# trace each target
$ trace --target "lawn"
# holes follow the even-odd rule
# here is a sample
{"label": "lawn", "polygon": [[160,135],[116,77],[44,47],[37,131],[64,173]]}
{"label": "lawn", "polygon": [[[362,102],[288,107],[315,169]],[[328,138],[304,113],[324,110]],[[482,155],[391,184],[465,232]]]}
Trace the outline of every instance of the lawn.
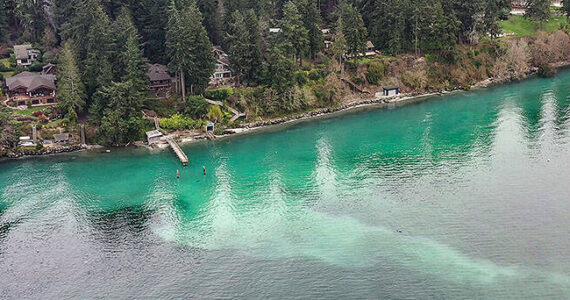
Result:
{"label": "lawn", "polygon": [[[513,33],[517,36],[527,36],[532,35],[538,31],[538,26],[532,21],[522,16],[510,16],[508,20],[502,21],[500,23],[503,33]],[[544,24],[543,30],[547,32],[551,32],[559,29],[561,24],[566,24],[566,17],[562,16],[553,16],[548,22]]]}
{"label": "lawn", "polygon": [[41,107],[36,107],[24,110],[20,110],[14,109],[13,112],[20,115],[28,116],[32,116],[34,112],[46,109],[47,108],[49,108],[45,106]]}

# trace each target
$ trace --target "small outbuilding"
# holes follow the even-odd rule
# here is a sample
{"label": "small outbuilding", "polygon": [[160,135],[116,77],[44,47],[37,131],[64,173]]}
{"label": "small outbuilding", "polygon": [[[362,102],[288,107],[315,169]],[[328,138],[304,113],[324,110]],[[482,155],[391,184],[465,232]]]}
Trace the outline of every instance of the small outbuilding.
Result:
{"label": "small outbuilding", "polygon": [[152,131],[146,132],[146,134],[149,146],[150,145],[161,143],[163,135],[160,131],[156,130],[154,130]]}
{"label": "small outbuilding", "polygon": [[400,87],[396,86],[391,86],[389,87],[384,87],[383,90],[383,96],[388,96],[386,97],[392,96],[396,96],[400,94]]}
{"label": "small outbuilding", "polygon": [[54,142],[58,144],[65,144],[69,142],[70,140],[70,134],[68,133],[62,133],[60,134],[54,134]]}
{"label": "small outbuilding", "polygon": [[215,129],[215,127],[214,123],[210,122],[208,124],[207,122],[206,129],[206,133],[214,133]]}

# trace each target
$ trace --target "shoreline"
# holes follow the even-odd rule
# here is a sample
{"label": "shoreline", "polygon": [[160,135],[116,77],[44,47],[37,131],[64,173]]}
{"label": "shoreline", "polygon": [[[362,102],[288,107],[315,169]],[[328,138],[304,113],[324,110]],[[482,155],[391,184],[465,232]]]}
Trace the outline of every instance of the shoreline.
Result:
{"label": "shoreline", "polygon": [[[235,128],[225,129],[222,135],[217,135],[215,139],[225,139],[234,136],[239,136],[282,125],[315,119],[324,117],[361,108],[374,107],[387,107],[393,105],[410,103],[414,101],[427,100],[426,98],[462,93],[468,91],[480,90],[504,84],[510,84],[536,78],[538,72],[532,71],[519,81],[506,79],[502,80],[494,78],[488,78],[479,82],[467,89],[459,87],[449,90],[425,93],[415,93],[401,94],[397,96],[374,98],[367,99],[363,98],[357,98],[347,103],[334,107],[320,108],[300,113],[293,114],[289,116],[274,118],[263,121],[244,123]],[[79,152],[92,152],[103,149],[123,149],[128,147],[141,148],[146,148],[150,150],[158,150],[162,151],[169,148],[164,146],[150,146],[141,141],[136,141],[132,146],[118,147],[107,147],[99,145],[88,145],[76,149],[63,151],[56,153],[23,153],[19,155],[10,157],[8,156],[0,157],[0,162],[37,157]],[[186,145],[207,141],[205,134],[188,135],[191,131],[178,132],[170,133],[169,136],[173,136],[177,139],[179,144]],[[559,63],[554,66],[558,71],[570,68],[570,62]]]}

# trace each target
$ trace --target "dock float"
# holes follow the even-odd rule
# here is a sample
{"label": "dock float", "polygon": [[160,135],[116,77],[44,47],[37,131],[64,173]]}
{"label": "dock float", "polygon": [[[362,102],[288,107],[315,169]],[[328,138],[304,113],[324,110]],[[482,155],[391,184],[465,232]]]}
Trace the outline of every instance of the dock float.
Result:
{"label": "dock float", "polygon": [[187,156],[182,150],[180,147],[172,138],[168,137],[167,136],[166,140],[177,156],[182,164],[187,167],[189,160]]}

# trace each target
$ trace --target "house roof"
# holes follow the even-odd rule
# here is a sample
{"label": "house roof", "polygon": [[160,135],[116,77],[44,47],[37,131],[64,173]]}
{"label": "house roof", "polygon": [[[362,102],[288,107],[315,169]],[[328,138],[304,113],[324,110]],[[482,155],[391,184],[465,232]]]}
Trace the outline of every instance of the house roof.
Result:
{"label": "house roof", "polygon": [[367,44],[367,48],[374,48],[375,47],[373,43],[371,41],[367,41],[366,46]]}
{"label": "house roof", "polygon": [[56,142],[65,141],[69,140],[70,136],[69,138],[69,133],[63,133],[61,134],[54,134],[54,139]]}
{"label": "house roof", "polygon": [[149,77],[150,81],[156,81],[171,80],[171,76],[168,72],[168,67],[164,65],[158,64],[148,64],[149,68],[147,74],[148,78]]}
{"label": "house roof", "polygon": [[23,72],[12,77],[6,78],[6,85],[9,90],[14,90],[18,88],[23,88],[29,91],[33,91],[37,89],[42,87],[50,89],[55,90],[56,88],[54,80],[55,76],[51,75],[41,75],[29,72]]}
{"label": "house roof", "polygon": [[14,52],[17,60],[18,59],[27,59],[28,57],[28,50],[33,50],[32,47],[32,45],[28,44],[24,44],[26,45],[14,45]]}

